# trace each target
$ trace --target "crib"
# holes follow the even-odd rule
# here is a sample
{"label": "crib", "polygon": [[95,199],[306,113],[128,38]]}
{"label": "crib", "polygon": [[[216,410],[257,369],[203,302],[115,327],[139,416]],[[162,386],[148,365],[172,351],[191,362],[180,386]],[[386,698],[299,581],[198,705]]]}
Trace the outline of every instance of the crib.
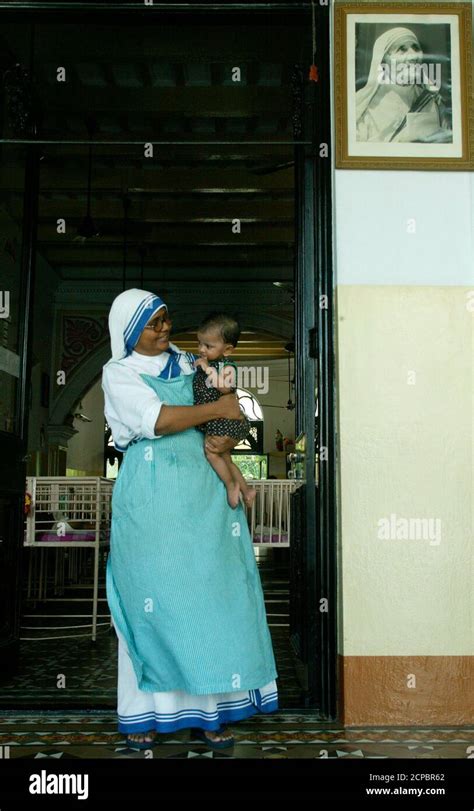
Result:
{"label": "crib", "polygon": [[304,480],[286,479],[282,480],[276,479],[269,480],[251,480],[247,482],[258,491],[251,508],[245,507],[246,514],[253,543],[257,548],[268,547],[290,547],[290,528],[291,494],[304,484]]}
{"label": "crib", "polygon": [[[33,617],[51,621],[69,619],[91,619],[91,623],[54,626],[45,622],[41,627],[24,625],[22,631],[42,630],[43,636],[20,636],[21,640],[53,639],[90,636],[95,642],[99,626],[111,626],[106,598],[99,598],[99,576],[103,574],[110,542],[111,510],[112,493],[115,480],[102,477],[27,477],[26,488],[31,497],[30,509],[25,518],[24,547],[29,550],[27,593],[28,601],[36,607],[37,602],[44,604],[55,601],[77,604],[92,599],[92,615],[74,614],[26,614],[24,618]],[[292,479],[276,480],[249,480],[248,484],[258,491],[251,508],[244,507],[255,551],[264,547],[280,548],[290,546],[290,526],[291,494],[305,482]],[[67,597],[68,589],[84,588],[89,597]],[[99,602],[107,612],[99,617]],[[47,634],[67,629],[67,635]],[[90,559],[92,555],[92,585],[90,585]]]}
{"label": "crib", "polygon": [[[110,541],[111,501],[114,481],[103,477],[27,477],[26,490],[31,498],[30,508],[25,517],[24,547],[29,550],[27,591],[27,598],[36,607],[37,602],[46,603],[56,601],[75,604],[92,600],[92,616],[77,614],[25,614],[27,620],[29,616],[48,620],[90,618],[90,623],[55,626],[44,622],[41,627],[24,625],[21,630],[32,631],[42,630],[43,636],[20,636],[23,640],[54,639],[89,636],[96,641],[98,625],[110,627],[110,614],[103,615],[104,622],[99,622],[98,608],[101,601],[108,612],[106,599],[99,600],[99,575],[105,564]],[[68,597],[67,593],[70,588],[81,591],[85,588],[86,597]],[[46,634],[63,629],[71,632],[66,635]],[[92,585],[90,585],[90,566],[92,562]],[[83,583],[84,577],[89,582]]]}

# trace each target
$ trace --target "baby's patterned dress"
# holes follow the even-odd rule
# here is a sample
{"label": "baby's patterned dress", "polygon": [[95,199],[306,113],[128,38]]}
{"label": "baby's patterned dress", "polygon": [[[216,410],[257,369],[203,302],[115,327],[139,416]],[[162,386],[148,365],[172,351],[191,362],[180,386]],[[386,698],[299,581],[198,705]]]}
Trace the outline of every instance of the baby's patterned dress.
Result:
{"label": "baby's patterned dress", "polygon": [[[249,420],[244,416],[244,420],[222,419],[217,419],[211,420],[195,427],[208,435],[221,436],[227,436],[241,440],[247,437],[251,428]],[[217,389],[212,386],[207,385],[208,377],[206,373],[201,367],[197,367],[193,380],[194,404],[205,404],[217,401],[222,395]],[[218,373],[222,371],[223,366],[231,365],[235,370],[237,376],[237,365],[231,361],[210,361],[208,365],[216,369]],[[232,391],[236,391],[236,387],[232,387]]]}

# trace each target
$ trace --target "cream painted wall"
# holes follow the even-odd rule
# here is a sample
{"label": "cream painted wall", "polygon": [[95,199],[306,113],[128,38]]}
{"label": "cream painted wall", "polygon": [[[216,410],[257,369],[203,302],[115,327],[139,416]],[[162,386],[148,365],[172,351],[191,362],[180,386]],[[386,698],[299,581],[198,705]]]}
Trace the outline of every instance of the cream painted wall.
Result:
{"label": "cream painted wall", "polygon": [[103,392],[100,385],[99,379],[82,398],[82,412],[93,420],[90,424],[76,418],[73,424],[78,433],[73,436],[68,443],[67,468],[76,470],[84,471],[84,475],[103,476],[104,410],[104,403]]}
{"label": "cream painted wall", "polygon": [[[339,651],[345,655],[472,655],[474,651],[474,606],[472,586],[474,573],[473,508],[474,309],[466,307],[468,294],[474,290],[474,175],[465,173],[335,171],[335,231],[337,298],[337,346],[340,586],[341,605]],[[440,540],[378,539],[378,521],[393,514],[398,518],[441,519]],[[406,231],[408,217],[416,220],[416,233]]]}
{"label": "cream painted wall", "polygon": [[[262,394],[255,389],[249,389],[259,401],[264,413],[264,452],[271,452],[276,450],[275,437],[278,428],[284,436],[295,438],[295,411],[290,411],[285,408],[288,401],[288,365],[287,361],[276,360],[267,362],[269,373],[269,393]],[[285,458],[272,456],[269,461],[269,473],[280,478],[285,478],[286,474]],[[291,376],[293,376],[293,363],[291,363]],[[292,399],[294,403],[294,393],[292,389]],[[279,406],[279,408],[269,406]]]}

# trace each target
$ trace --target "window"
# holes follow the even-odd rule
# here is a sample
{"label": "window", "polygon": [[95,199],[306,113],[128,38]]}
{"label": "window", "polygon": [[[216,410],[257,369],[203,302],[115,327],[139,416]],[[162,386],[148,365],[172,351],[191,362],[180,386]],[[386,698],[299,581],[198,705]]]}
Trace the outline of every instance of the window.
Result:
{"label": "window", "polygon": [[268,479],[268,454],[250,454],[240,453],[235,455],[231,455],[232,460],[239,468],[246,479]]}
{"label": "window", "polygon": [[105,419],[104,432],[104,473],[105,477],[113,479],[117,477],[120,466],[123,456],[123,454],[116,450],[114,446],[111,429]]}
{"label": "window", "polygon": [[241,388],[237,388],[237,395],[241,406],[245,414],[251,423],[251,427],[249,435],[234,448],[233,453],[244,453],[263,454],[263,413],[259,403],[252,393],[247,390]]}

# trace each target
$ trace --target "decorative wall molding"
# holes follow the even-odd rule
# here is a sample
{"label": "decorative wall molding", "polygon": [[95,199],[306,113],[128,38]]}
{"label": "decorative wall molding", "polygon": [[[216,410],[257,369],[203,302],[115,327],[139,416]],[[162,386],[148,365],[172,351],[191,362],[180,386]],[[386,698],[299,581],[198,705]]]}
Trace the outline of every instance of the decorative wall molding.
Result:
{"label": "decorative wall molding", "polygon": [[83,314],[78,315],[63,313],[61,319],[59,327],[60,331],[60,338],[59,345],[61,349],[60,369],[69,374],[92,352],[100,345],[109,340],[108,325],[106,315],[95,317]]}

